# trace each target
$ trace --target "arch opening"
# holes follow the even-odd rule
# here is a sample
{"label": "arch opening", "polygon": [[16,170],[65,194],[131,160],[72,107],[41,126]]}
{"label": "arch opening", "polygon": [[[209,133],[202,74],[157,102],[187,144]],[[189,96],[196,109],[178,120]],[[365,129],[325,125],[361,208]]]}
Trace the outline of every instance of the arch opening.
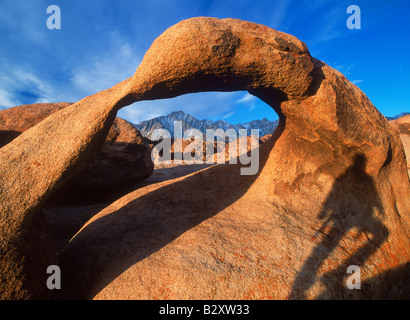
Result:
{"label": "arch opening", "polygon": [[194,117],[199,120],[208,120],[215,121],[222,120],[234,125],[241,124],[265,118],[270,121],[274,121],[279,119],[278,111],[280,106],[272,107],[264,101],[255,95],[245,90],[240,90],[236,91],[228,92],[207,91],[195,93],[188,93],[173,98],[139,101],[123,108],[118,111],[118,116],[132,123],[137,124],[144,121],[148,121],[155,118],[167,115],[180,110]]}
{"label": "arch opening", "polygon": [[[274,111],[279,109],[279,104],[273,108],[261,99],[247,91],[217,92],[205,92],[180,95],[174,98],[138,102],[135,107],[130,106],[119,111],[118,115],[133,123],[141,133],[153,149],[152,159],[157,169],[162,169],[176,166],[176,165],[237,163],[239,161],[249,162],[248,160],[240,159],[240,155],[246,153],[251,158],[251,150],[268,140],[279,124],[279,115]],[[138,121],[145,118],[146,120]]]}

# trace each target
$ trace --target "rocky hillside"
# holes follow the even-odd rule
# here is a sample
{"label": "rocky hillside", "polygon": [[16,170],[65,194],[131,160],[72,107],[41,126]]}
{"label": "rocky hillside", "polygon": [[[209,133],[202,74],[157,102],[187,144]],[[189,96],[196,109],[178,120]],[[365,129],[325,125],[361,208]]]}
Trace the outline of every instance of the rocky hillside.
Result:
{"label": "rocky hillside", "polygon": [[135,126],[141,133],[144,137],[151,138],[152,132],[156,129],[165,129],[169,131],[172,137],[181,138],[178,134],[175,137],[174,126],[175,121],[182,121],[182,131],[183,133],[191,129],[198,129],[204,134],[206,133],[206,129],[221,129],[225,131],[229,129],[233,129],[239,134],[239,129],[243,129],[247,130],[247,136],[251,135],[251,129],[258,129],[260,137],[272,133],[278,125],[278,120],[270,121],[265,118],[261,120],[255,120],[242,124],[238,124],[234,125],[222,120],[214,121],[203,119],[205,120],[199,120],[194,117],[179,110],[180,111],[173,112],[165,116],[162,116],[138,123]]}

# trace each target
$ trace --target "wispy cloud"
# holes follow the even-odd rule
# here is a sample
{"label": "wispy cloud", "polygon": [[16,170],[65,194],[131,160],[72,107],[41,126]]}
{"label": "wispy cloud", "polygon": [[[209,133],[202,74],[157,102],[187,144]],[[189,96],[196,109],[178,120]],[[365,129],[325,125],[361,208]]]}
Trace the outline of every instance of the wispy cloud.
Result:
{"label": "wispy cloud", "polygon": [[225,119],[230,117],[235,114],[234,113],[233,111],[231,112],[230,112],[222,116],[222,119]]}
{"label": "wispy cloud", "polygon": [[364,82],[364,80],[352,80],[351,82],[356,85],[360,83]]}
{"label": "wispy cloud", "polygon": [[87,96],[108,88],[125,79],[132,76],[141,60],[133,47],[120,36],[112,32],[106,39],[110,44],[111,51],[103,52],[99,52],[85,57],[81,66],[68,59],[64,62],[71,68],[66,71],[69,74],[57,79],[52,72],[44,72],[42,68],[29,67],[22,63],[22,66],[17,66],[2,60],[0,74],[0,107],[6,108],[18,105],[45,102],[75,102]]}
{"label": "wispy cloud", "polygon": [[332,66],[333,68],[337,70],[345,76],[350,75],[351,72],[354,67],[354,64],[351,64],[345,65],[337,63],[333,63]]}
{"label": "wispy cloud", "polygon": [[[402,99],[397,98],[396,109],[400,109],[408,100],[408,88],[403,88],[408,81],[405,71],[408,67],[406,54],[408,45],[403,39],[403,26],[407,20],[408,5],[393,5],[380,1],[358,1],[363,13],[362,30],[353,31],[346,28],[346,7],[352,3],[348,1],[308,0],[245,0],[237,1],[233,0],[219,1],[213,0],[183,1],[179,0],[125,1],[92,0],[86,1],[76,0],[70,5],[62,1],[55,2],[62,8],[62,29],[51,31],[46,28],[46,8],[51,4],[48,0],[0,1],[0,108],[34,102],[74,102],[86,96],[110,87],[132,75],[152,41],[166,29],[181,20],[197,16],[211,16],[219,18],[234,18],[257,22],[294,35],[307,44],[312,55],[322,60],[352,79],[352,83],[359,84],[366,78],[367,93],[379,105],[389,105],[389,113],[394,102],[390,99],[386,104],[384,91],[379,89],[381,81],[377,80],[380,75],[371,61],[380,61],[380,67],[391,72],[391,81],[387,86],[392,90],[400,90]],[[136,122],[181,109],[199,118],[218,119],[234,111],[232,118],[246,122],[248,117],[263,116],[263,105],[245,92],[235,93],[208,93],[188,95],[172,99],[141,102],[119,111],[131,121]],[[402,50],[395,50],[393,59],[384,59],[392,54],[391,49],[399,42]],[[372,54],[373,59],[368,59],[368,47],[380,45]],[[340,63],[331,65],[332,58]],[[361,44],[352,51],[354,43]]]}
{"label": "wispy cloud", "polygon": [[250,111],[256,108],[257,107],[257,103],[259,100],[258,98],[246,92],[240,99],[236,101],[237,103],[246,105],[249,111]]}
{"label": "wispy cloud", "polygon": [[320,56],[326,48],[330,47],[329,42],[340,38],[349,34],[346,25],[346,10],[347,6],[345,2],[341,1],[336,3],[330,7],[328,1],[321,1],[317,6],[315,12],[311,12],[310,19],[314,21],[310,33],[311,35],[306,38],[306,42],[311,52],[315,56]]}
{"label": "wispy cloud", "polygon": [[241,98],[237,100],[238,103],[242,103],[247,104],[253,103],[258,100],[258,98],[252,95],[247,92],[241,97]]}
{"label": "wispy cloud", "polygon": [[13,106],[14,104],[14,97],[8,92],[0,88],[0,109],[8,108]]}
{"label": "wispy cloud", "polygon": [[112,46],[112,50],[109,52],[97,54],[89,57],[89,63],[73,69],[71,78],[72,84],[77,90],[82,92],[86,95],[89,95],[111,87],[117,83],[132,76],[141,60],[138,56],[136,52],[129,43],[116,41]]}
{"label": "wispy cloud", "polygon": [[20,42],[27,44],[40,43],[44,40],[44,36],[45,24],[46,11],[47,5],[31,1],[19,1],[17,6],[13,1],[1,1],[0,19],[1,23],[0,31],[4,34],[1,35],[6,37],[14,34],[18,32],[19,36],[17,39],[13,38],[13,41]]}
{"label": "wispy cloud", "polygon": [[7,69],[0,72],[0,81],[1,85],[0,90],[0,106],[6,108],[22,104],[31,103],[54,102],[54,99],[58,99],[59,95],[54,89],[54,88],[46,83],[37,75],[31,71],[18,68],[11,69]]}

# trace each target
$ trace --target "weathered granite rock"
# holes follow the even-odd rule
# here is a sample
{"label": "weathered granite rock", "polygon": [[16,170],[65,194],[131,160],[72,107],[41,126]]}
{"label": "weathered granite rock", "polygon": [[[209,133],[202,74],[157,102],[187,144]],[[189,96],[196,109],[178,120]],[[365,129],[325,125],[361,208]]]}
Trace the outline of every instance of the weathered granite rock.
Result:
{"label": "weathered granite rock", "polygon": [[145,180],[154,172],[154,164],[151,159],[151,147],[146,143],[138,130],[130,123],[123,119],[116,117],[107,137],[102,146],[101,150],[89,164],[85,169],[75,176],[53,196],[52,202],[69,204],[74,202],[79,203],[92,203],[104,201],[109,201],[128,190],[137,183]]}
{"label": "weathered granite rock", "polygon": [[85,186],[91,188],[110,188],[114,189],[121,186],[134,184],[147,178],[152,174],[154,166],[151,157],[151,149],[148,144],[144,142],[143,138],[139,131],[130,123],[120,118],[116,118],[104,143],[101,152],[91,164],[78,176],[73,181],[80,186]]}
{"label": "weathered granite rock", "polygon": [[[54,195],[52,201],[63,202],[67,204],[74,201],[79,202],[86,202],[109,197],[116,194],[119,189],[123,189],[148,178],[153,172],[153,164],[151,158],[151,148],[144,141],[139,131],[129,122],[117,117],[111,127],[107,137],[102,146],[101,150],[85,168]],[[9,109],[0,110],[0,147],[10,142],[23,132],[37,124],[52,114],[72,104],[70,103],[41,103],[14,107]]]}
{"label": "weathered granite rock", "polygon": [[[292,37],[255,24],[233,20],[199,18],[182,22],[168,30],[154,42],[134,76],[134,94],[136,98],[150,99],[203,90],[229,90],[246,89],[272,106],[280,115],[281,123],[272,139],[261,146],[260,169],[258,176],[239,176],[239,165],[214,166],[187,177],[142,188],[119,200],[92,218],[77,234],[61,253],[63,270],[83,285],[69,286],[62,296],[67,297],[122,299],[133,298],[150,299],[313,298],[384,298],[405,296],[405,273],[399,272],[394,282],[385,284],[383,274],[389,270],[405,270],[409,257],[409,182],[405,173],[404,153],[398,136],[362,92],[341,74],[310,56],[304,44]],[[346,288],[347,267],[353,264],[360,266],[366,289],[353,291]]]}
{"label": "weathered granite rock", "polygon": [[[403,148],[398,135],[362,92],[341,74],[310,56],[305,44],[291,36],[257,24],[231,19],[195,18],[181,22],[165,31],[151,46],[133,77],[110,89],[89,97],[53,115],[0,150],[0,160],[5,163],[0,172],[3,183],[1,226],[9,228],[2,232],[2,249],[21,255],[22,242],[18,236],[15,243],[10,241],[16,230],[30,230],[30,224],[23,224],[53,190],[81,166],[102,142],[118,108],[137,100],[167,98],[190,92],[247,90],[273,107],[280,116],[280,123],[272,138],[260,147],[259,171],[257,175],[240,175],[240,165],[217,165],[185,177],[141,188],[119,200],[92,218],[71,240],[60,254],[64,288],[57,295],[63,298],[136,298],[145,299],[166,298],[215,299],[252,298],[338,298],[379,297],[389,290],[392,297],[404,295],[399,286],[406,277],[400,272],[393,283],[382,283],[384,272],[403,269],[410,259],[409,225],[410,187]],[[348,290],[345,285],[347,267],[353,264],[360,266],[364,283],[369,284],[366,290]],[[65,146],[58,159],[48,156],[56,153],[57,141]],[[20,266],[12,255],[6,264]],[[20,278],[28,274],[24,267],[20,269]],[[40,150],[34,155],[28,145]]]}
{"label": "weathered granite rock", "polygon": [[[115,118],[118,107],[128,104],[125,98],[130,79],[95,95],[84,99],[51,115],[37,125],[29,129],[0,149],[0,222],[0,250],[2,258],[0,272],[0,299],[44,299],[49,297],[51,293],[44,281],[45,265],[55,264],[56,256],[50,241],[31,241],[40,235],[48,233],[48,229],[46,223],[33,223],[41,207],[54,191],[83,169],[99,151]],[[27,259],[28,252],[37,259]]]}
{"label": "weathered granite rock", "polygon": [[24,105],[2,110],[0,110],[0,148],[13,140],[23,132],[37,124],[53,113],[72,104],[70,103],[41,103],[37,104]]}
{"label": "weathered granite rock", "polygon": [[406,115],[404,116],[399,118],[395,120],[390,121],[390,125],[391,123],[399,132],[403,145],[406,156],[407,162],[407,168],[410,178],[410,115]]}

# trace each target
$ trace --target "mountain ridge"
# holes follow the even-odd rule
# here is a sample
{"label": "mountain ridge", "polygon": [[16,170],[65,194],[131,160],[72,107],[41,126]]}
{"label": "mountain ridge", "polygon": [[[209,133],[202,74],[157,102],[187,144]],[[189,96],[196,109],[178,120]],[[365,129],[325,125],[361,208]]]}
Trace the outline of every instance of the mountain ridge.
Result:
{"label": "mountain ridge", "polygon": [[386,115],[386,119],[390,121],[392,120],[396,120],[400,118],[410,114],[410,112],[403,112],[401,113],[391,117],[387,117]]}

